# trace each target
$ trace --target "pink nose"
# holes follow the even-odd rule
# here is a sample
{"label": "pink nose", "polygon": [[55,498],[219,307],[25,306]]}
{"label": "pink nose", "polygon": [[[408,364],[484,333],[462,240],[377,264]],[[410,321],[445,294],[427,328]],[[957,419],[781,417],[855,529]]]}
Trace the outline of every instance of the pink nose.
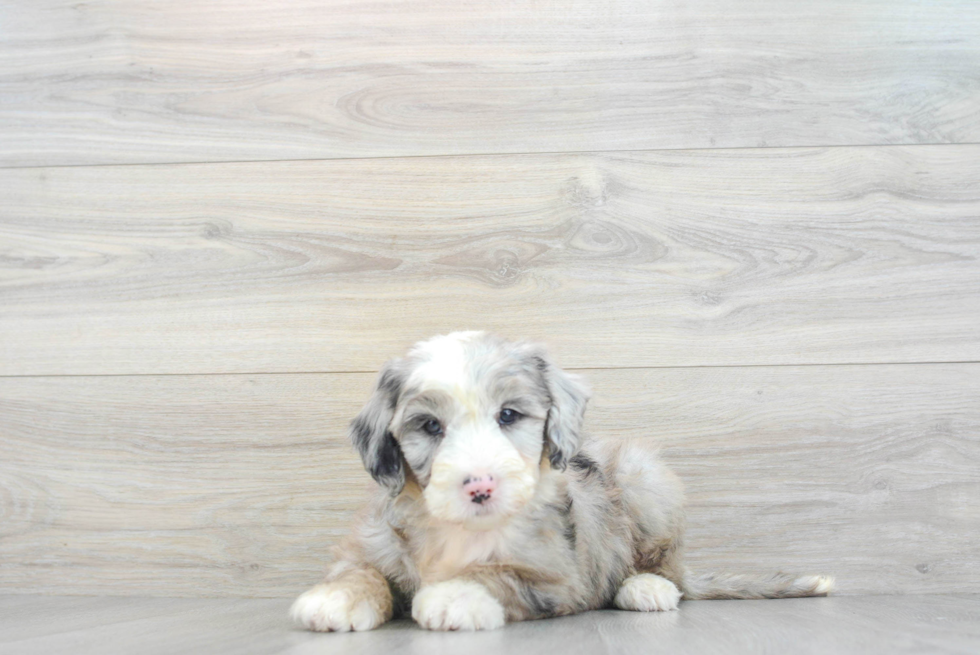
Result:
{"label": "pink nose", "polygon": [[496,488],[497,483],[492,475],[484,473],[479,475],[471,475],[466,477],[463,482],[463,490],[470,498],[473,503],[481,504],[490,499]]}

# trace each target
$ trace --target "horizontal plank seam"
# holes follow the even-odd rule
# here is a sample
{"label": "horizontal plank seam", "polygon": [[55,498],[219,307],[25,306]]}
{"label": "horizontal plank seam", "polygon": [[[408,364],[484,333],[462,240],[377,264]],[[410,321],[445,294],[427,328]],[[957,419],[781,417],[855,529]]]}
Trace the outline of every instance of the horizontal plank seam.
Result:
{"label": "horizontal plank seam", "polygon": [[913,147],[958,146],[978,146],[980,142],[937,142],[935,143],[899,143],[877,144],[872,143],[836,145],[804,144],[785,146],[757,146],[636,149],[632,148],[603,150],[535,151],[452,153],[408,155],[355,156],[312,158],[224,160],[204,161],[145,162],[77,164],[53,164],[12,166],[0,165],[0,170],[24,170],[62,168],[75,168],[145,166],[183,166],[262,163],[336,162],[353,161],[417,159],[495,157],[530,156],[589,155],[622,154],[627,153],[692,152],[759,150],[823,149]]}
{"label": "horizontal plank seam", "polygon": [[[582,371],[653,370],[713,369],[815,367],[859,367],[892,366],[947,365],[965,365],[980,364],[980,360],[952,360],[950,361],[911,361],[865,362],[810,363],[764,364],[651,365],[647,366],[606,366],[584,367],[562,367],[568,371]],[[0,379],[73,378],[124,377],[145,377],[238,376],[253,376],[266,375],[270,376],[299,375],[339,375],[372,374],[377,373],[379,369],[368,370],[280,371],[203,372],[181,373],[177,372],[151,373],[35,374],[0,374]]]}

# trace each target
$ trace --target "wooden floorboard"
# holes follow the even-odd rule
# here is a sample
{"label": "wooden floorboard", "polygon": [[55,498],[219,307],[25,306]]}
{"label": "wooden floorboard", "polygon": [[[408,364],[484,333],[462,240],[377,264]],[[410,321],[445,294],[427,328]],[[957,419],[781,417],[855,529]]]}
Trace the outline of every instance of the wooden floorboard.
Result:
{"label": "wooden floorboard", "polygon": [[507,625],[499,631],[468,633],[439,633],[423,631],[407,620],[398,620],[372,632],[319,634],[300,631],[289,624],[286,614],[288,601],[278,600],[0,596],[0,650],[9,655],[45,654],[67,652],[79,655],[110,652],[243,654],[386,653],[393,655],[520,652],[530,655],[557,653],[579,654],[638,653],[681,655],[724,654],[795,654],[888,655],[915,653],[971,655],[980,649],[980,595],[920,595],[906,596],[839,597],[766,601],[683,601],[678,612],[640,613],[605,610],[562,618]]}
{"label": "wooden floorboard", "polygon": [[970,0],[895,4],[892,0],[789,2],[778,0],[674,0],[570,1],[554,3],[501,2],[322,0],[198,2],[36,0],[3,4],[0,15],[0,166],[291,159],[682,148],[947,143],[980,142],[980,4]]}
{"label": "wooden floorboard", "polygon": [[[0,589],[19,592],[199,596],[291,596],[320,578],[328,547],[343,535],[371,483],[345,438],[345,427],[367,396],[374,377],[368,374],[0,378]],[[689,496],[688,563],[697,571],[771,572],[777,569],[836,575],[841,594],[973,591],[980,581],[980,365],[926,365],[769,367],[586,371],[596,391],[588,416],[589,429],[596,437],[653,439],[663,445],[664,458],[685,480]]]}
{"label": "wooden floorboard", "polygon": [[547,341],[564,364],[577,367],[980,361],[980,145],[824,149],[778,149],[265,163],[0,170],[0,375],[342,371],[371,371],[418,339],[458,329],[487,329]]}

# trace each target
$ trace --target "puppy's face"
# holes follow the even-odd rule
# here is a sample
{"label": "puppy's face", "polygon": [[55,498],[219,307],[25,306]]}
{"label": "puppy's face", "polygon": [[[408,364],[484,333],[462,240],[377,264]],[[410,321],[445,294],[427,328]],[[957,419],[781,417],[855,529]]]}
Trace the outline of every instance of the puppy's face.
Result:
{"label": "puppy's face", "polygon": [[400,446],[405,461],[424,490],[423,496],[430,513],[441,520],[463,523],[472,528],[488,527],[519,511],[532,496],[539,476],[544,445],[544,428],[551,399],[533,360],[481,341],[445,338],[427,342],[413,351],[419,363],[411,370],[390,429]]}
{"label": "puppy's face", "polygon": [[417,344],[404,359],[389,362],[380,376],[375,394],[352,425],[352,436],[373,476],[396,493],[401,492],[409,472],[421,488],[426,506],[435,518],[478,530],[494,527],[520,511],[535,493],[545,454],[554,467],[562,468],[577,447],[588,391],[579,380],[550,365],[540,348],[531,344],[508,342],[484,333],[456,333]]}

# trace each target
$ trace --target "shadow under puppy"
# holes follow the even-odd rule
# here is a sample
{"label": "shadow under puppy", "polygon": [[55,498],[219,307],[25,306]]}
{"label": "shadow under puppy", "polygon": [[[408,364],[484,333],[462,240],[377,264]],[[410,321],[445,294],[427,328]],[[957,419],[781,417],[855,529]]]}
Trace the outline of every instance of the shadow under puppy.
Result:
{"label": "shadow under puppy", "polygon": [[643,442],[600,442],[583,437],[582,425],[589,392],[584,380],[553,365],[540,345],[509,341],[481,332],[459,332],[418,343],[404,358],[389,361],[381,371],[372,397],[351,425],[350,435],[368,470],[380,486],[352,535],[337,547],[325,581],[300,596],[291,608],[293,618],[308,629],[322,631],[370,630],[410,607],[412,617],[423,627],[436,630],[494,629],[508,622],[564,615],[610,606],[637,611],[675,610],[681,598],[766,598],[826,595],[833,585],[830,577],[777,574],[759,578],[735,575],[692,576],[682,564],[684,517],[682,484]]}

